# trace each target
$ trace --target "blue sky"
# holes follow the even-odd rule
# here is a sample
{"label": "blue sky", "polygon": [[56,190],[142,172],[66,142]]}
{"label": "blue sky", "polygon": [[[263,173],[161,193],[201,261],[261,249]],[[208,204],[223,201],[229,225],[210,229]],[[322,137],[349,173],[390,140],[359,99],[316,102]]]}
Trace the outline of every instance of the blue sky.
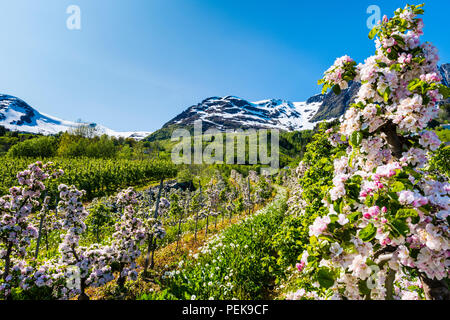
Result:
{"label": "blue sky", "polygon": [[[367,37],[367,7],[374,4],[379,6],[382,14],[390,16],[397,7],[403,7],[408,1],[365,1],[211,0],[16,0],[0,2],[0,92],[18,96],[42,112],[68,120],[80,119],[99,123],[120,131],[143,130],[153,131],[188,107],[210,96],[234,95],[253,101],[271,98],[303,101],[320,90],[316,82],[337,56],[348,54],[359,62],[374,52],[374,45]],[[450,62],[450,40],[446,28],[450,4],[449,0],[431,0],[426,3],[424,40],[431,41],[439,48],[442,63]],[[81,30],[68,30],[66,8],[70,5],[78,5],[81,10]]]}

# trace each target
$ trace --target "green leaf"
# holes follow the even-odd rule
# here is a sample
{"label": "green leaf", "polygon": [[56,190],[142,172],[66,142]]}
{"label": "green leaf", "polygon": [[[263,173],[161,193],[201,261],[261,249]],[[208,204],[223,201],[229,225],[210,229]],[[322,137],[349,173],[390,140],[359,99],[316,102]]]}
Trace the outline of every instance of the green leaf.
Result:
{"label": "green leaf", "polygon": [[345,241],[345,242],[342,243],[342,247],[346,253],[354,253],[356,252],[355,245],[353,243]]}
{"label": "green leaf", "polygon": [[344,212],[344,201],[341,201],[339,208],[339,212],[342,213]]}
{"label": "green leaf", "polygon": [[410,249],[410,255],[413,259],[417,259],[418,254],[420,253],[420,249]]}
{"label": "green leaf", "polygon": [[405,187],[403,183],[399,181],[397,181],[393,183],[391,187],[391,192],[399,192],[406,189],[405,188]]}
{"label": "green leaf", "polygon": [[426,205],[420,207],[420,210],[425,212],[426,213],[430,213],[430,212],[433,208],[430,204],[426,204]]}
{"label": "green leaf", "polygon": [[351,81],[355,78],[350,75],[345,75],[343,78],[343,80],[347,81]]}
{"label": "green leaf", "polygon": [[391,221],[391,224],[396,232],[397,232],[401,235],[405,236],[407,235],[409,231],[409,227],[407,226],[406,222],[400,219],[393,219],[395,220]]}
{"label": "green leaf", "polygon": [[[331,243],[336,241],[335,239],[330,236],[325,235],[321,235],[320,234],[319,239],[326,240]],[[302,245],[302,242],[301,243]]]}
{"label": "green leaf", "polygon": [[412,61],[418,64],[422,64],[425,60],[425,58],[423,57],[415,57],[411,60],[414,60]]}
{"label": "green leaf", "polygon": [[389,96],[391,92],[390,88],[388,87],[387,87],[383,94],[383,98],[385,103],[387,103],[389,100]]}
{"label": "green leaf", "polygon": [[445,99],[450,98],[450,88],[444,85],[440,84],[439,85],[438,87],[439,93],[443,95],[443,99]]}
{"label": "green leaf", "polygon": [[311,255],[310,254],[307,258],[307,262],[310,263],[312,263],[316,261],[317,260],[315,256]]}
{"label": "green leaf", "polygon": [[351,167],[352,167],[353,160],[354,156],[354,152],[353,151],[350,155],[349,159],[348,160],[348,166]]}
{"label": "green leaf", "polygon": [[360,293],[367,296],[368,295],[370,295],[371,291],[367,286],[366,280],[359,280],[358,285],[358,286]]}
{"label": "green leaf", "polygon": [[392,35],[392,39],[393,38],[399,43],[403,45],[405,44],[404,40],[403,39],[400,35]]}
{"label": "green leaf", "polygon": [[406,28],[408,25],[408,21],[405,19],[400,19],[401,23],[401,26]]}
{"label": "green leaf", "polygon": [[395,218],[400,220],[401,219],[405,219],[409,217],[413,218],[411,219],[414,224],[418,223],[420,220],[420,218],[416,210],[415,209],[405,208],[401,208],[403,209],[399,209],[396,213]]}
{"label": "green leaf", "polygon": [[339,85],[335,85],[332,87],[332,91],[337,95],[339,95],[341,93],[341,89]]}
{"label": "green leaf", "polygon": [[393,49],[393,47],[391,47],[391,51],[392,52],[388,53],[388,58],[391,60],[396,60],[398,58],[398,54],[396,50]]}
{"label": "green leaf", "polygon": [[337,221],[338,220],[338,216],[334,214],[330,214],[332,215],[329,215],[330,219],[330,223],[333,223]]}
{"label": "green leaf", "polygon": [[396,214],[395,218],[398,219],[403,219],[409,217],[414,217],[419,215],[415,209],[406,208],[402,208],[397,211]]}
{"label": "green leaf", "polygon": [[408,90],[412,92],[421,85],[421,81],[417,79],[415,79],[411,81],[408,85]]}
{"label": "green leaf", "polygon": [[377,266],[379,265],[372,260],[368,258],[366,260],[366,264],[369,266]]}
{"label": "green leaf", "polygon": [[341,213],[341,207],[342,199],[338,199],[340,200],[334,201],[333,206],[334,210],[339,213]]}
{"label": "green leaf", "polygon": [[361,213],[357,212],[353,212],[346,217],[348,218],[350,223],[353,223],[354,222],[360,217]]}
{"label": "green leaf", "polygon": [[[343,151],[339,151],[335,156],[336,159],[338,159],[342,157],[347,155],[347,152]],[[346,141],[345,136],[344,137],[344,141]]]}
{"label": "green leaf", "polygon": [[368,37],[370,37],[368,38],[372,40],[376,35],[377,35],[379,27],[377,26],[375,26],[369,33]]}
{"label": "green leaf", "polygon": [[350,142],[353,147],[357,147],[358,146],[361,144],[363,138],[363,134],[359,131],[354,131],[356,132],[353,132],[350,138]]}
{"label": "green leaf", "polygon": [[377,229],[372,223],[368,225],[359,232],[359,238],[364,241],[366,242],[370,241],[375,237]]}
{"label": "green leaf", "polygon": [[398,72],[400,72],[402,69],[400,65],[401,64],[396,63],[396,64],[391,65],[390,70],[394,70]]}
{"label": "green leaf", "polygon": [[321,267],[323,268],[320,268],[317,275],[319,284],[323,287],[325,288],[329,288],[333,285],[335,281],[333,272],[327,268],[325,267]]}
{"label": "green leaf", "polygon": [[365,104],[364,103],[360,101],[361,102],[359,102],[356,104],[354,104],[357,108],[362,109],[366,108],[365,107]]}

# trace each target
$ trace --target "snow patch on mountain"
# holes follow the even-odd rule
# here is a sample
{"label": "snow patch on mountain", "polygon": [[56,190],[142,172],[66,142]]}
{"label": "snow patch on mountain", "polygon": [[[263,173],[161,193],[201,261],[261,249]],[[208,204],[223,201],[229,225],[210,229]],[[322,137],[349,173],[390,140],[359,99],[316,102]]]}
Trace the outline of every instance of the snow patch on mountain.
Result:
{"label": "snow patch on mountain", "polygon": [[[70,131],[81,125],[79,123],[63,120],[37,111],[22,100],[16,97],[8,95],[0,94],[0,125],[12,131],[49,135],[56,134],[60,132]],[[83,123],[84,125],[88,125],[95,128],[98,135],[106,134],[115,137],[133,138],[140,141],[151,133],[142,131],[136,132],[118,132],[101,125],[98,125],[94,123]]]}
{"label": "snow patch on mountain", "polygon": [[277,99],[271,99],[252,102],[233,96],[226,96],[224,97],[214,97],[208,98],[196,105],[192,106],[164,125],[165,128],[171,125],[182,126],[193,125],[196,120],[202,120],[204,129],[213,128],[223,131],[229,129],[235,129],[239,128],[246,129],[250,128],[259,129],[276,129],[288,131],[312,129],[316,123],[310,121],[320,106],[322,102],[293,102]]}

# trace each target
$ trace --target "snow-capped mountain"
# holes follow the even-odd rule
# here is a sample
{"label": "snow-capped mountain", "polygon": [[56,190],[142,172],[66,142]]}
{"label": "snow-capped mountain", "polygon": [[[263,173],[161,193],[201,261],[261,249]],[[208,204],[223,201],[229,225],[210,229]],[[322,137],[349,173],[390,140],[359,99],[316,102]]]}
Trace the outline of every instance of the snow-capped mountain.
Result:
{"label": "snow-capped mountain", "polygon": [[193,125],[195,120],[202,120],[202,128],[205,130],[209,128],[215,128],[219,130],[234,129],[240,128],[245,129],[251,128],[258,129],[278,129],[288,131],[311,129],[316,125],[310,121],[319,108],[321,102],[293,102],[276,99],[264,100],[255,102],[251,102],[234,96],[226,96],[224,97],[211,97],[204,100],[198,104],[190,107],[186,110],[165,124],[162,128],[167,128],[171,126],[184,127]]}
{"label": "snow-capped mountain", "polygon": [[[22,100],[16,97],[8,95],[0,94],[0,125],[10,130],[31,133],[38,133],[46,135],[55,134],[61,132],[69,131],[80,125],[79,123],[63,120],[57,118],[37,111]],[[118,132],[110,129],[104,126],[93,123],[83,123],[96,129],[96,134],[106,134],[110,136],[127,138],[128,137],[140,140],[147,136],[152,132]]]}
{"label": "snow-capped mountain", "polygon": [[[169,129],[162,133],[158,131],[151,135],[150,140],[158,138],[168,138],[172,127],[191,127],[196,120],[202,120],[203,131],[213,127],[220,130],[243,128],[268,129],[273,128],[288,131],[311,129],[319,122],[340,118],[345,112],[350,104],[353,103],[360,86],[359,82],[350,82],[348,88],[342,91],[341,95],[335,95],[333,91],[323,94],[318,94],[311,97],[304,102],[292,102],[284,100],[274,99],[251,102],[234,96],[216,97],[207,98],[198,104],[190,107],[165,124],[162,129]],[[450,63],[440,65],[439,70],[443,79],[442,83],[448,86],[450,82]]]}
{"label": "snow-capped mountain", "polygon": [[[140,140],[148,137],[149,141],[169,138],[173,128],[192,128],[196,120],[202,120],[202,130],[213,128],[223,131],[229,129],[246,129],[250,128],[259,129],[275,129],[290,131],[312,129],[319,121],[336,119],[342,116],[353,101],[361,85],[353,81],[346,90],[342,90],[341,95],[336,95],[331,91],[325,94],[318,94],[311,97],[304,102],[293,102],[277,99],[273,99],[251,102],[234,96],[216,97],[210,97],[197,104],[190,107],[168,122],[159,130],[153,133],[149,132],[118,132],[98,124],[90,123],[86,124],[96,128],[97,134],[105,134],[117,137],[128,137]],[[59,132],[67,131],[79,126],[79,123],[59,119],[39,112],[20,99],[9,95],[0,95],[0,125],[14,131],[47,134],[55,134]],[[450,63],[440,65],[439,70],[443,78],[442,83],[449,86],[450,80]],[[442,103],[450,103],[449,99]]]}

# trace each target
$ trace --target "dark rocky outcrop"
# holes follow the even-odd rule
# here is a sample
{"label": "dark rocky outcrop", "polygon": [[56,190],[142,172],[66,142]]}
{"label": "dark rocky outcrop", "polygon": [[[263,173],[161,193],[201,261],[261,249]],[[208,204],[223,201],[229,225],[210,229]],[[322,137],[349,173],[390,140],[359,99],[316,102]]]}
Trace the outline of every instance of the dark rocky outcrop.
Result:
{"label": "dark rocky outcrop", "polygon": [[310,121],[319,121],[326,120],[339,117],[344,114],[348,106],[353,103],[357,93],[360,87],[360,84],[356,82],[351,82],[348,88],[342,91],[341,94],[337,95],[332,91],[325,94],[322,98],[322,104],[317,112]]}
{"label": "dark rocky outcrop", "polygon": [[445,63],[447,64],[442,64],[439,69],[440,72],[442,77],[443,78],[442,83],[448,87],[450,86],[450,63]]}

